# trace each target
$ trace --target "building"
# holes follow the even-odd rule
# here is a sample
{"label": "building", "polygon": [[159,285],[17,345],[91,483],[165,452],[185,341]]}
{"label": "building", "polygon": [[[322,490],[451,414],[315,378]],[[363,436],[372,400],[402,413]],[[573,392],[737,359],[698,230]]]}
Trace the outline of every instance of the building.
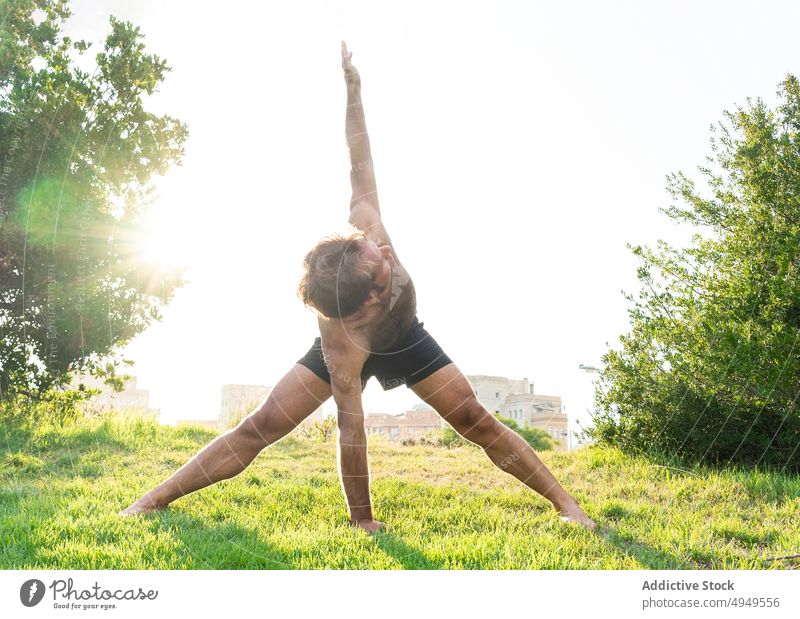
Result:
{"label": "building", "polygon": [[264,385],[230,384],[226,384],[221,386],[221,406],[219,418],[219,428],[226,428],[231,427],[265,401],[272,389],[270,386]]}
{"label": "building", "polygon": [[473,389],[477,398],[488,411],[514,420],[522,427],[542,429],[558,442],[565,451],[568,447],[568,419],[559,396],[536,394],[534,390],[534,383],[526,378],[520,380],[497,376],[471,375],[466,377]]}
{"label": "building", "polygon": [[441,426],[441,418],[433,409],[427,408],[422,409],[416,408],[398,415],[384,414],[365,414],[365,429],[368,435],[375,435],[384,436],[391,440],[396,441],[408,439],[419,439],[432,430],[438,430]]}
{"label": "building", "polygon": [[84,405],[87,410],[94,411],[116,411],[131,414],[137,414],[158,419],[161,411],[149,407],[149,391],[138,388],[136,376],[130,376],[125,380],[121,391],[116,391],[101,379],[90,375],[81,374],[74,377],[71,384],[73,388],[77,388],[81,385],[88,389],[97,389],[101,392],[91,397]]}
{"label": "building", "polygon": [[[264,385],[227,384],[221,387],[221,406],[219,418],[217,422],[218,427],[223,430],[233,427],[247,415],[259,407],[268,397],[273,387]],[[322,407],[319,407],[304,420],[302,424],[312,424],[325,418]]]}

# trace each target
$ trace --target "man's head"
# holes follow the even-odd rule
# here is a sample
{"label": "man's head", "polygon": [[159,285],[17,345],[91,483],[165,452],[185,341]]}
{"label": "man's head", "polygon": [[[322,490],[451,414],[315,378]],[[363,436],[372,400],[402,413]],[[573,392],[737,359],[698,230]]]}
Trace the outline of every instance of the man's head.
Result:
{"label": "man's head", "polygon": [[363,306],[385,301],[391,279],[392,255],[389,245],[378,246],[360,231],[355,231],[345,236],[332,235],[321,240],[304,258],[304,272],[298,288],[298,295],[303,302],[328,318],[341,318],[351,315]]}

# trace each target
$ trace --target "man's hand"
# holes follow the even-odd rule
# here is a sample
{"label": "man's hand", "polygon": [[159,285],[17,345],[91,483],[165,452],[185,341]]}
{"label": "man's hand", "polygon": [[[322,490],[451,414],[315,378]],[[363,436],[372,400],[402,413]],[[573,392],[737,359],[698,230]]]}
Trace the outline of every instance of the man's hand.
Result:
{"label": "man's hand", "polygon": [[349,86],[360,87],[360,77],[357,70],[351,63],[352,53],[348,51],[345,41],[342,41],[341,53],[342,55],[342,65],[344,72],[346,81]]}
{"label": "man's hand", "polygon": [[368,533],[375,533],[380,531],[386,527],[385,523],[377,521],[370,519],[363,519],[356,521],[351,521],[351,524],[356,527],[364,530]]}

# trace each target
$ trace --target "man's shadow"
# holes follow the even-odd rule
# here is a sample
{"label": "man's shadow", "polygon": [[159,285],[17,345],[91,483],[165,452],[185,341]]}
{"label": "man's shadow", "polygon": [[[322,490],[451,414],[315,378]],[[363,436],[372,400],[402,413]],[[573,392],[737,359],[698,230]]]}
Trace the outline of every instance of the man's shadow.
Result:
{"label": "man's shadow", "polygon": [[[643,543],[617,531],[613,526],[606,524],[599,526],[596,534],[616,552],[620,552],[635,559],[648,569],[695,569],[699,567],[696,563],[666,551]],[[376,545],[388,555],[393,557],[406,569],[422,570],[431,569],[450,569],[440,561],[432,559],[419,550],[405,543],[402,538],[390,531],[385,530],[372,536]]]}
{"label": "man's shadow", "polygon": [[[217,522],[207,517],[197,518],[178,511],[167,510],[146,516],[151,521],[154,532],[166,532],[182,546],[170,560],[173,569],[306,569],[309,557],[298,553],[277,548],[262,539],[255,530],[223,520]],[[635,559],[647,569],[696,569],[700,567],[695,561],[643,543],[626,534],[621,533],[610,523],[599,523],[596,534],[616,552],[622,553]],[[375,547],[388,556],[393,557],[403,569],[418,570],[436,570],[449,568],[440,560],[432,559],[419,549],[406,543],[401,536],[391,530],[385,530],[369,535]],[[344,569],[365,569],[356,564]]]}
{"label": "man's shadow", "polygon": [[[276,548],[261,538],[257,531],[222,519],[216,522],[208,517],[199,518],[168,508],[164,511],[144,516],[151,521],[153,532],[166,532],[182,546],[171,560],[175,569],[306,569],[310,558],[294,551]],[[386,530],[369,535],[377,549],[392,557],[405,569],[442,569],[444,565],[429,558],[418,549],[408,545],[395,533]],[[351,565],[344,568],[364,569],[363,565]],[[330,569],[318,565],[319,569]]]}
{"label": "man's shadow", "polygon": [[644,543],[629,535],[621,533],[612,525],[598,522],[598,528],[594,534],[601,538],[607,544],[618,552],[633,558],[648,569],[661,570],[690,569],[697,569],[701,567],[695,562],[685,557],[681,557],[665,550]]}
{"label": "man's shadow", "polygon": [[226,521],[222,518],[194,517],[180,511],[168,508],[163,511],[143,516],[152,522],[153,533],[166,532],[182,546],[170,560],[173,566],[168,569],[258,569],[262,570],[287,569],[301,569],[294,565],[298,558],[296,553],[290,553],[275,547],[264,541],[255,530]]}
{"label": "man's shadow", "polygon": [[404,569],[421,570],[446,569],[442,563],[434,560],[427,556],[418,549],[408,545],[396,534],[390,530],[384,530],[372,535],[375,545],[379,548],[386,554],[397,560]]}

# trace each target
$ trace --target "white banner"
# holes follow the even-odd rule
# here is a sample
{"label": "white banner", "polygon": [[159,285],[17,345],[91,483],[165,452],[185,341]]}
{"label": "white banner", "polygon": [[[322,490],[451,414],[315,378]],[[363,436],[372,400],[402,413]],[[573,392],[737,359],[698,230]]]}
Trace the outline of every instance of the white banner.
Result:
{"label": "white banner", "polygon": [[606,612],[618,617],[799,617],[800,574],[796,571],[491,571],[410,571],[406,572],[372,571],[29,571],[0,571],[0,617],[79,617],[88,615],[121,618],[185,616],[177,613],[200,613],[201,617],[253,616],[266,617],[357,617],[365,613],[382,618],[437,617],[496,617],[501,616],[536,617]]}

